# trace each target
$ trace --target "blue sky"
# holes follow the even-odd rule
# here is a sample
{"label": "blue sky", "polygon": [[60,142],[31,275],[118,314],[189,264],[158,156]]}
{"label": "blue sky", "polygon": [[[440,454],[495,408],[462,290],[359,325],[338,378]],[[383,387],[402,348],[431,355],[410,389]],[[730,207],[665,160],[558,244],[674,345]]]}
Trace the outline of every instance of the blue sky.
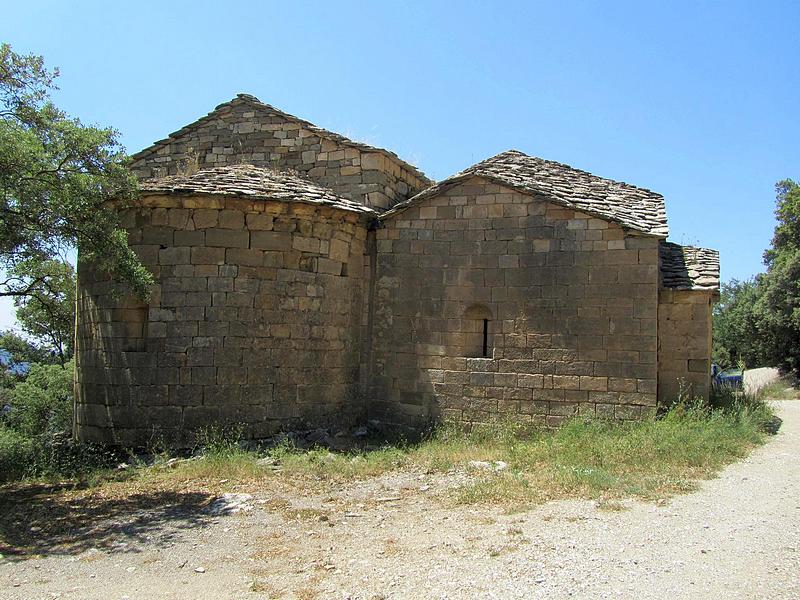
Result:
{"label": "blue sky", "polygon": [[[3,8],[2,37],[19,52],[40,54],[61,72],[56,104],[87,123],[115,126],[132,153],[201,116],[239,92],[248,92],[277,107],[353,138],[390,149],[438,180],[510,147],[657,191],[666,197],[672,240],[720,249],[723,279],[748,277],[762,269],[761,256],[773,233],[774,183],[782,178],[800,179],[800,27],[800,3],[794,2],[488,2],[155,2],[13,2]],[[0,306],[0,327],[9,322],[8,304]]]}

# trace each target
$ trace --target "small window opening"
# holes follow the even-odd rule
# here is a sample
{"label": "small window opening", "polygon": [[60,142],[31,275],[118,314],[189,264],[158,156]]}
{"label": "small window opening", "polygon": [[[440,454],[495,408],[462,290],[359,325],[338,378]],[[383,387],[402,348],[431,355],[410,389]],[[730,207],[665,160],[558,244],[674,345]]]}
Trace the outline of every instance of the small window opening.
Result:
{"label": "small window opening", "polygon": [[490,310],[484,305],[471,305],[464,313],[461,322],[460,332],[462,336],[464,349],[464,356],[475,358],[491,358],[493,353],[492,351],[490,335],[490,322],[492,318]]}

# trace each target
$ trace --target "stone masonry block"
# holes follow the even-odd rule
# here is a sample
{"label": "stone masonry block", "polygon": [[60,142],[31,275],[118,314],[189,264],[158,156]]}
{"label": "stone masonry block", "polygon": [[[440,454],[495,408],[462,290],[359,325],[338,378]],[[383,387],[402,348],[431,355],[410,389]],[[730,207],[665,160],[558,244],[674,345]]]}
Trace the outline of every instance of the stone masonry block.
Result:
{"label": "stone masonry block", "polygon": [[274,217],[270,214],[258,213],[248,213],[246,216],[246,228],[252,231],[267,231],[272,230]]}
{"label": "stone masonry block", "polygon": [[220,229],[214,229],[206,230],[206,244],[211,247],[236,248],[248,248],[250,241],[250,233],[247,231]]}
{"label": "stone masonry block", "polygon": [[191,264],[205,264],[222,265],[225,261],[225,248],[219,248],[194,247],[196,248],[191,248],[190,258]]}
{"label": "stone masonry block", "polygon": [[267,231],[253,231],[251,234],[251,248],[256,249],[276,251],[287,250],[291,249],[292,245],[292,236],[289,232]]}
{"label": "stone masonry block", "polygon": [[581,390],[600,391],[606,391],[608,388],[608,377],[580,376],[579,385]]}
{"label": "stone masonry block", "polygon": [[237,210],[222,210],[219,214],[218,228],[227,229],[240,229],[244,228],[244,213]]}
{"label": "stone masonry block", "polygon": [[217,227],[219,218],[219,210],[201,209],[197,209],[192,212],[192,218],[195,229],[204,229]]}

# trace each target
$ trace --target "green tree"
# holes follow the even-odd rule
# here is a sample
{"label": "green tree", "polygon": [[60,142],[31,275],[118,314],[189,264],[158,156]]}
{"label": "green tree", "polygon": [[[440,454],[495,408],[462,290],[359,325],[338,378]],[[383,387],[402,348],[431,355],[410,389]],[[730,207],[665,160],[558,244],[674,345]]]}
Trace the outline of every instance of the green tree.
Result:
{"label": "green tree", "polygon": [[55,362],[53,356],[44,348],[23,337],[11,330],[0,330],[0,350],[4,350],[10,363],[51,363]]}
{"label": "green tree", "polygon": [[0,331],[0,407],[6,404],[7,390],[13,387],[18,382],[24,379],[31,364],[37,363],[46,364],[56,362],[54,356],[44,348],[10,330]]}
{"label": "green tree", "polygon": [[34,261],[30,266],[24,262],[14,266],[13,272],[31,276],[32,280],[41,282],[29,291],[27,295],[15,297],[16,315],[23,331],[40,345],[49,348],[62,365],[71,358],[73,351],[73,339],[75,319],[75,270],[69,263],[55,260]]}
{"label": "green tree", "polygon": [[115,207],[131,201],[137,194],[136,181],[127,168],[127,158],[113,129],[84,126],[79,120],[68,116],[51,102],[50,97],[58,72],[46,70],[42,57],[16,55],[8,44],[1,44],[0,49],[0,265],[6,273],[5,281],[0,276],[0,296],[23,297],[42,289],[53,274],[46,266],[47,262],[64,256],[67,249],[80,247],[81,257],[110,272],[115,280],[126,283],[138,296],[146,296],[153,278],[128,246],[125,231],[118,227]]}
{"label": "green tree", "polygon": [[730,365],[743,360],[748,367],[772,365],[800,371],[800,185],[791,180],[783,180],[776,185],[776,205],[775,214],[777,222],[771,246],[763,255],[767,271],[751,280],[742,282],[734,280],[722,286],[720,302],[715,306],[713,318],[714,359],[721,364]]}
{"label": "green tree", "polygon": [[777,222],[772,242],[772,247],[765,252],[764,259],[769,268],[781,255],[800,249],[800,186],[790,178],[776,183],[776,193],[777,197],[775,215]]}
{"label": "green tree", "polygon": [[720,300],[713,308],[713,343],[712,358],[714,362],[724,367],[734,366],[742,362],[749,368],[760,366],[765,362],[765,350],[762,344],[762,337],[755,308],[760,292],[758,278],[745,281],[732,280],[721,285]]}
{"label": "green tree", "polygon": [[761,322],[766,342],[767,356],[772,363],[800,372],[800,185],[791,180],[783,180],[776,185],[777,197],[775,214],[777,222],[771,248],[765,252],[765,260],[768,270],[762,279],[762,289],[755,307],[757,317]]}
{"label": "green tree", "polygon": [[11,409],[8,415],[8,421],[10,426],[26,436],[47,435],[70,430],[72,423],[72,375],[73,369],[60,365],[33,364],[27,377],[15,385],[9,394]]}

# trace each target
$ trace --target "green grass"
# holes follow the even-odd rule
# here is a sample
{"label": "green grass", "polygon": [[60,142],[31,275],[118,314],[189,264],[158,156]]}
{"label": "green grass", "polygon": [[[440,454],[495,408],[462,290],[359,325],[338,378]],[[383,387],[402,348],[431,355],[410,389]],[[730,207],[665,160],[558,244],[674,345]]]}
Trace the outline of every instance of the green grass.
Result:
{"label": "green grass", "polygon": [[739,411],[709,410],[679,406],[659,420],[628,424],[615,424],[575,419],[555,432],[511,443],[500,442],[493,445],[490,458],[498,458],[509,463],[507,471],[485,476],[458,491],[456,499],[461,502],[492,501],[520,505],[567,497],[602,498],[638,497],[652,500],[691,490],[699,479],[711,477],[727,464],[741,457],[764,439],[763,424],[769,413],[766,408],[744,408]]}
{"label": "green grass", "polygon": [[[513,424],[475,427],[470,431],[444,425],[422,441],[393,443],[370,451],[332,452],[326,449],[299,449],[286,444],[260,452],[242,448],[237,430],[208,430],[200,434],[194,456],[188,459],[171,460],[164,452],[148,463],[135,464],[123,472],[102,471],[100,476],[82,478],[91,485],[99,481],[111,493],[128,494],[148,489],[203,489],[214,492],[232,488],[256,488],[265,484],[285,484],[310,490],[319,484],[337,484],[398,471],[444,473],[456,469],[470,474],[469,483],[454,489],[447,498],[454,503],[499,503],[513,510],[556,498],[594,498],[612,504],[615,499],[633,497],[654,500],[693,489],[698,480],[714,476],[722,467],[742,457],[765,439],[765,427],[775,415],[762,400],[724,391],[714,398],[710,409],[695,403],[676,405],[655,421],[619,423],[576,417],[557,430],[532,429]],[[475,461],[504,461],[508,467],[499,471],[471,469],[469,463]],[[0,458],[5,446],[14,447],[13,440],[0,439]]]}
{"label": "green grass", "polygon": [[[201,456],[172,468],[152,469],[135,477],[161,482],[197,480],[256,484],[265,478],[309,485],[321,482],[341,483],[401,470],[443,473],[457,468],[473,475],[471,482],[458,488],[449,496],[454,503],[494,502],[518,508],[556,498],[597,498],[605,501],[632,496],[652,500],[694,489],[697,481],[714,476],[722,467],[742,457],[765,439],[764,426],[774,417],[769,407],[760,400],[732,393],[715,399],[716,409],[693,404],[678,404],[657,420],[629,423],[617,423],[577,417],[557,430],[529,430],[513,424],[486,426],[468,431],[445,426],[418,443],[399,443],[368,451],[332,452],[326,449],[298,449],[286,444],[262,453],[246,451],[234,443],[211,443]],[[470,469],[469,462],[474,461],[505,461],[507,468],[498,472]],[[268,457],[267,465],[258,459]]]}
{"label": "green grass", "polygon": [[795,400],[800,399],[800,383],[794,375],[787,375],[767,385],[759,391],[759,395],[763,397],[778,400]]}

